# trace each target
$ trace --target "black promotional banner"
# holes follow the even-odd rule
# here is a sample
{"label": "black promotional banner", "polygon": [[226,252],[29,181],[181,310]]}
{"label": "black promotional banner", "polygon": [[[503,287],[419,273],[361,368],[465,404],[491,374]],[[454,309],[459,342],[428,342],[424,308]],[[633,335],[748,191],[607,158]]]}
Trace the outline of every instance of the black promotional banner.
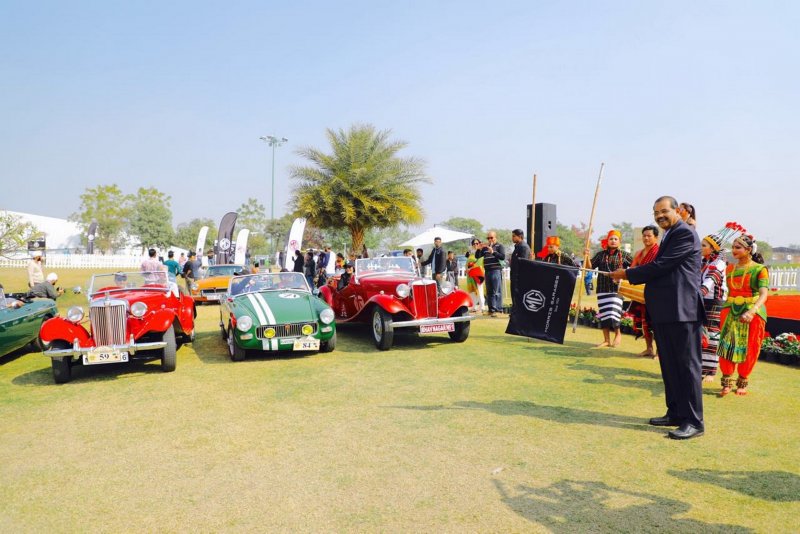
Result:
{"label": "black promotional banner", "polygon": [[233,255],[235,249],[232,240],[235,225],[238,215],[236,212],[228,212],[223,217],[220,223],[217,240],[216,260],[216,264],[220,265],[232,263]]}
{"label": "black promotional banner", "polygon": [[521,259],[516,262],[515,273],[517,280],[514,299],[516,304],[512,311],[506,331],[507,334],[524,336],[562,344],[568,322],[568,314],[579,269],[544,262]]}

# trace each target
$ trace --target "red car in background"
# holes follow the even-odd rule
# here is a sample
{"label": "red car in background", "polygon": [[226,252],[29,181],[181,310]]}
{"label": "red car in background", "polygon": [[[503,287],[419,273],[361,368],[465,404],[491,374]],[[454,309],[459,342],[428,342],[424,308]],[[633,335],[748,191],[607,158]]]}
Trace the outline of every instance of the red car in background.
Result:
{"label": "red car in background", "polygon": [[127,362],[133,359],[160,359],[163,372],[175,371],[176,365],[176,352],[180,343],[194,339],[194,320],[196,313],[193,298],[180,290],[174,279],[165,272],[134,272],[94,275],[89,288],[89,311],[88,326],[84,320],[84,309],[77,305],[69,309],[66,317],[56,316],[42,324],[40,338],[45,348],[44,355],[51,358],[55,383],[64,383],[70,381],[74,365],[103,365]]}
{"label": "red car in background", "polygon": [[420,276],[411,257],[381,257],[356,260],[352,277],[348,285],[339,291],[336,287],[337,276],[327,285],[320,289],[320,294],[336,313],[337,324],[353,322],[370,323],[374,341],[378,349],[387,350],[392,347],[395,329],[413,329],[421,334],[447,333],[454,342],[463,342],[468,338],[472,317],[467,313],[473,302],[468,294],[462,290],[454,288],[449,282],[443,282],[440,291],[435,281]]}

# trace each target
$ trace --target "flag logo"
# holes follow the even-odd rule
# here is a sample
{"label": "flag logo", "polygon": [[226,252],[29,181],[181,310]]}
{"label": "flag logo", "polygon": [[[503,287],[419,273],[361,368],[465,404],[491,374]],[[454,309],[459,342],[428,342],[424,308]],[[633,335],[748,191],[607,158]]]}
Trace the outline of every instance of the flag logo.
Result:
{"label": "flag logo", "polygon": [[544,306],[545,302],[545,298],[542,292],[536,289],[532,289],[525,293],[523,297],[523,304],[528,311],[534,312],[538,312]]}

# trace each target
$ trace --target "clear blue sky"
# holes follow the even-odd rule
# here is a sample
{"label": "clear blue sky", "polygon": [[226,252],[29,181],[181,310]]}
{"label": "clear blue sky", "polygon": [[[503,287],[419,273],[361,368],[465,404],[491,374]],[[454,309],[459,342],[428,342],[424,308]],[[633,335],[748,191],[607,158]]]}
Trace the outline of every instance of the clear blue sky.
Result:
{"label": "clear blue sky", "polygon": [[595,223],[599,232],[614,222],[650,223],[653,198],[668,193],[697,206],[700,233],[712,232],[734,219],[776,246],[800,243],[796,214],[800,188],[799,112],[800,2],[563,2],[559,1],[483,2],[460,1],[362,2],[37,2],[6,0],[0,4],[0,208],[64,217],[78,209],[80,192],[99,184],[117,183],[127,192],[151,185],[171,195],[175,224],[206,215],[217,220],[253,195],[269,209],[271,153],[258,136],[272,134],[290,138],[276,153],[275,215],[285,213],[290,187],[287,166],[303,162],[294,153],[301,146],[325,147],[324,128],[345,128],[355,122],[371,123],[410,143],[403,155],[425,158],[433,184],[424,187],[427,226],[454,216],[474,217],[488,227],[524,227],[532,174],[538,173],[537,201],[556,203],[561,223],[588,221],[600,161],[607,163]]}

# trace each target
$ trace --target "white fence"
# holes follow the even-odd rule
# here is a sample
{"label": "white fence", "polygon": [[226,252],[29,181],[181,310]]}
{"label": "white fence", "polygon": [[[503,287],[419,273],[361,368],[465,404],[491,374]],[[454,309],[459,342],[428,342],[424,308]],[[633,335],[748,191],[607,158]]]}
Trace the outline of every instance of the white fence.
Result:
{"label": "white fence", "polygon": [[786,289],[800,289],[800,281],[798,275],[800,272],[800,268],[794,267],[789,268],[773,268],[769,269],[769,288]]}
{"label": "white fence", "polygon": [[[43,268],[44,270],[65,269],[102,269],[139,268],[146,256],[116,255],[97,255],[75,254],[47,254]],[[0,267],[23,268],[27,267],[29,258],[17,259],[0,258]]]}

